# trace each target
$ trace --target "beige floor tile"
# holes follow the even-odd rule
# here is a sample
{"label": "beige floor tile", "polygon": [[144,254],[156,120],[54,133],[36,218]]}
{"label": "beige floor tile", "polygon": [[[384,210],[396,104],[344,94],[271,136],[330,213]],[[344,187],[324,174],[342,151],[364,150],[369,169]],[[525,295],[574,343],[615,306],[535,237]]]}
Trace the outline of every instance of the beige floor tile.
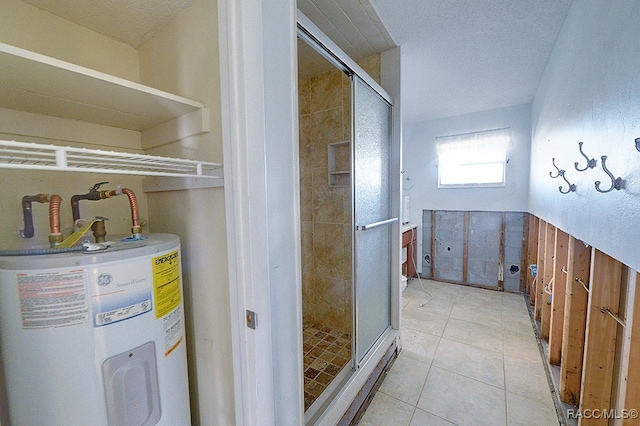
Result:
{"label": "beige floor tile", "polygon": [[502,353],[503,349],[502,332],[501,327],[492,327],[452,318],[450,318],[442,335],[444,338],[467,344],[484,349]]}
{"label": "beige floor tile", "polygon": [[542,360],[537,342],[532,331],[528,334],[503,330],[503,337],[504,357],[509,358],[525,360],[542,363]]}
{"label": "beige floor tile", "polygon": [[413,417],[409,426],[455,426],[455,424],[434,415],[430,413],[417,408],[414,413]]}
{"label": "beige floor tile", "polygon": [[527,398],[507,391],[507,417],[509,426],[551,426],[559,424],[557,414],[554,406],[551,402],[548,404],[542,404],[538,401]]}
{"label": "beige floor tile", "polygon": [[504,389],[504,378],[503,355],[499,353],[442,338],[435,356],[432,365],[482,382],[499,388]]}
{"label": "beige floor tile", "polygon": [[455,301],[441,297],[435,297],[426,294],[421,298],[417,298],[411,301],[407,306],[407,308],[414,308],[424,310],[428,313],[445,317],[449,317],[453,307],[454,307]]}
{"label": "beige floor tile", "polygon": [[429,280],[423,279],[419,280],[415,279],[411,281],[412,287],[425,291],[436,298],[444,298],[450,300],[455,301],[460,293],[461,286],[453,284]]}
{"label": "beige floor tile", "polygon": [[533,326],[530,319],[528,312],[525,313],[519,312],[516,310],[503,310],[501,316],[502,323],[503,329],[508,331],[517,332],[528,335],[533,335]]}
{"label": "beige floor tile", "polygon": [[521,295],[523,294],[504,293],[502,299],[502,306],[503,310],[509,310],[528,315],[527,306],[529,299],[528,294],[527,296]]}
{"label": "beige floor tile", "polygon": [[415,407],[396,399],[379,391],[375,396],[358,425],[363,426],[380,426],[384,425],[403,426],[409,426]]}
{"label": "beige floor tile", "polygon": [[558,424],[545,371],[529,316],[527,301],[524,296],[428,280],[410,279],[403,295],[402,351],[392,367],[362,420],[359,424],[380,426],[465,425],[544,426]]}
{"label": "beige floor tile", "polygon": [[422,362],[426,364],[431,364],[439,343],[440,341],[440,337],[427,333],[416,330],[405,328],[402,332],[402,355]]}
{"label": "beige floor tile", "polygon": [[540,359],[533,361],[524,359],[505,357],[505,378],[506,390],[527,398],[533,399],[543,404],[547,404],[552,401],[548,382],[544,368]]}
{"label": "beige floor tile", "polygon": [[418,400],[426,379],[429,368],[429,364],[410,358],[401,353],[395,361],[378,391],[382,392],[397,399],[415,406]]}
{"label": "beige floor tile", "polygon": [[465,301],[458,301],[453,307],[449,316],[453,318],[484,325],[491,327],[502,327],[501,313],[501,309],[491,308],[470,304]]}
{"label": "beige floor tile", "polygon": [[502,299],[503,293],[496,291],[478,288],[461,286],[461,290],[456,301],[481,307],[490,308],[501,309],[502,305]]}
{"label": "beige floor tile", "polygon": [[458,425],[491,426],[506,425],[506,420],[504,390],[483,383],[433,366],[430,371],[417,407]]}
{"label": "beige floor tile", "polygon": [[420,331],[441,337],[449,318],[429,313],[427,309],[417,307],[419,308],[406,308],[403,310],[402,327]]}

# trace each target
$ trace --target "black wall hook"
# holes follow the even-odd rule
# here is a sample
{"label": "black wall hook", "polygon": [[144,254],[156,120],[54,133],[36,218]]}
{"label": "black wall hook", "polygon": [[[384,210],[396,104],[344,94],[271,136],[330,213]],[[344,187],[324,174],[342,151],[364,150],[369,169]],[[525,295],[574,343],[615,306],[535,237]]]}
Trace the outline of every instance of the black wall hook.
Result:
{"label": "black wall hook", "polygon": [[614,189],[619,190],[625,187],[625,181],[621,177],[615,178],[615,176],[608,170],[606,166],[606,160],[608,156],[604,155],[601,157],[602,167],[606,174],[610,177],[611,181],[611,187],[606,190],[601,190],[600,187],[601,181],[595,181],[595,187],[598,192],[605,193],[612,191]]}
{"label": "black wall hook", "polygon": [[574,165],[575,169],[579,171],[585,171],[590,168],[592,169],[596,167],[598,161],[593,158],[591,160],[584,152],[582,148],[583,144],[583,142],[579,142],[579,150],[582,155],[587,161],[587,165],[583,168],[582,169],[578,167],[579,162],[575,162]]}
{"label": "black wall hook", "polygon": [[555,158],[552,158],[552,162],[554,167],[556,168],[557,172],[556,176],[553,176],[553,172],[549,172],[550,177],[554,179],[559,177],[563,175],[564,174],[564,170],[559,169],[555,163]]}
{"label": "black wall hook", "polygon": [[576,185],[569,182],[565,176],[564,170],[563,170],[561,175],[562,177],[569,186],[568,190],[563,192],[562,187],[563,186],[559,186],[559,192],[563,194],[567,194],[571,192],[575,192],[576,190]]}
{"label": "black wall hook", "polygon": [[575,192],[576,190],[576,185],[569,182],[566,177],[565,174],[565,170],[561,169],[559,169],[555,163],[555,158],[552,158],[552,162],[554,167],[556,168],[557,172],[556,176],[553,176],[553,172],[549,173],[550,177],[556,179],[554,178],[562,177],[569,186],[568,190],[567,191],[563,191],[562,186],[559,186],[559,192],[563,194],[567,194],[571,192]]}

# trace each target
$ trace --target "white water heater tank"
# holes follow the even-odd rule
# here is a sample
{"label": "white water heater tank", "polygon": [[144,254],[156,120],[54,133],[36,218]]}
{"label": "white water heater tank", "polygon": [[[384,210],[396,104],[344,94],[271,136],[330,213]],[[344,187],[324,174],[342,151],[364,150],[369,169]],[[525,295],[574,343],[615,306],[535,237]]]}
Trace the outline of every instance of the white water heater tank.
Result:
{"label": "white water heater tank", "polygon": [[74,253],[0,257],[0,339],[1,363],[6,399],[0,406],[7,409],[11,425],[90,425],[119,426],[148,425],[187,426],[190,422],[185,333],[179,238],[169,234],[152,234],[143,240],[124,240],[103,251],[91,253]]}

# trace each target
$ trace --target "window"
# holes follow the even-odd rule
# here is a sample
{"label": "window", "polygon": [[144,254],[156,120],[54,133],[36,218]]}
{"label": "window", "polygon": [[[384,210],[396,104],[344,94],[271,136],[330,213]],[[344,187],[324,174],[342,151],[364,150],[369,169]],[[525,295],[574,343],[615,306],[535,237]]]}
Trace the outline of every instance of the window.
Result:
{"label": "window", "polygon": [[510,128],[505,128],[478,132],[438,137],[436,139],[438,155],[438,188],[479,187],[501,187],[505,185],[506,163],[506,156],[507,148],[512,145]]}

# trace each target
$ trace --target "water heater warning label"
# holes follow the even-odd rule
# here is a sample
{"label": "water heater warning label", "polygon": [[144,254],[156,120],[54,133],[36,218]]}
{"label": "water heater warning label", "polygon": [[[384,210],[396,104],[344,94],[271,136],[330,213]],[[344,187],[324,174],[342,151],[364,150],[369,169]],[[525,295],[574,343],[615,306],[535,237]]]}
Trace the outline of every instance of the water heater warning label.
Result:
{"label": "water heater warning label", "polygon": [[83,270],[70,270],[65,271],[22,273],[16,275],[20,302],[20,307],[22,318],[22,329],[50,328],[68,326],[84,323],[89,320],[89,316],[85,283],[85,275]]}
{"label": "water heater warning label", "polygon": [[179,306],[181,302],[180,264],[180,262],[177,250],[152,259],[153,278],[154,286],[154,302],[156,309],[156,319],[163,317],[171,312]]}

